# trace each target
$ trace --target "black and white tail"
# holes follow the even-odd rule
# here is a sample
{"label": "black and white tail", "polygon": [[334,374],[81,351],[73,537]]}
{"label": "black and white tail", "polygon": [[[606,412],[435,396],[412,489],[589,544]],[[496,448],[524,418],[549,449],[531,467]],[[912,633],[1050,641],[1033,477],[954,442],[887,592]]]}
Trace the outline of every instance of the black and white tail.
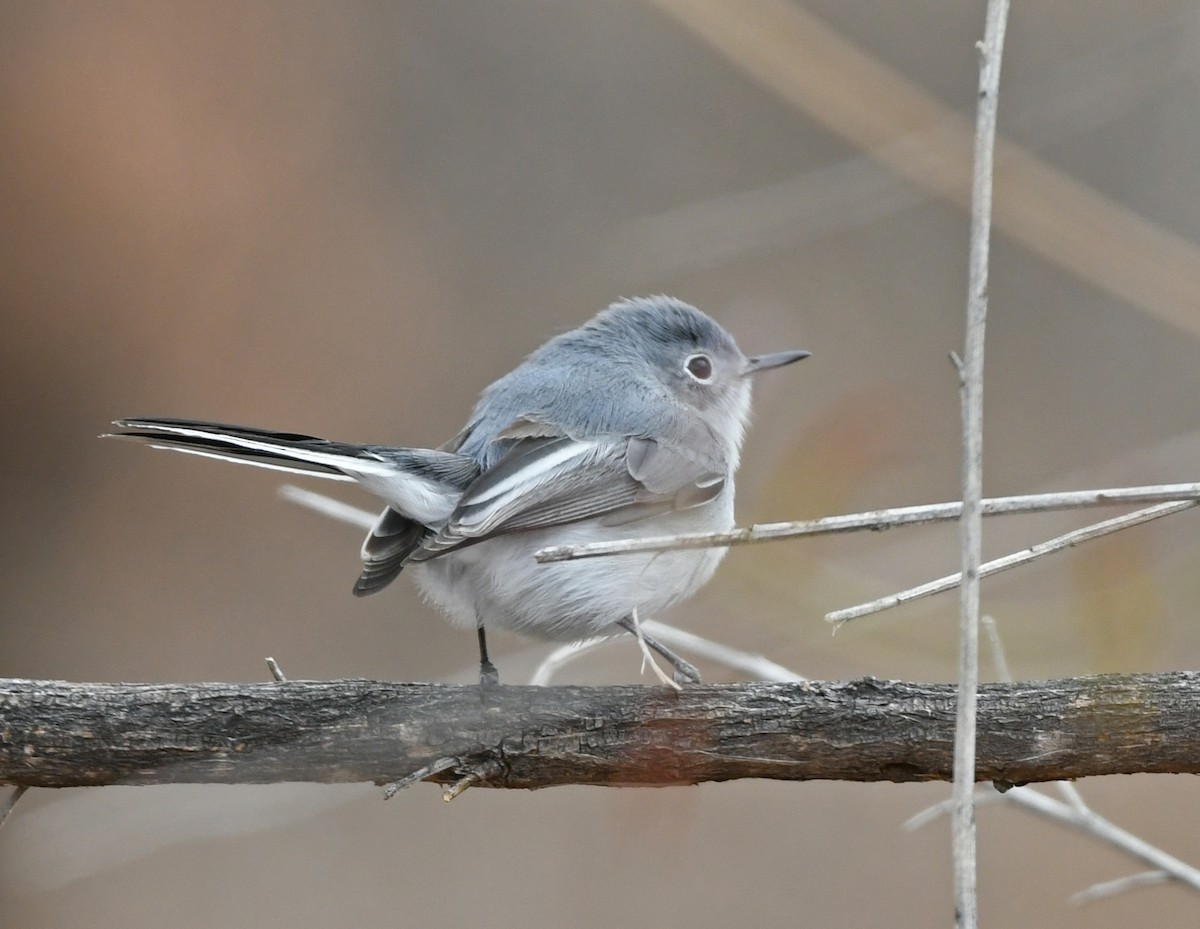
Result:
{"label": "black and white tail", "polygon": [[475,460],[446,451],[336,442],[306,435],[204,421],[154,417],[117,419],[113,424],[119,431],[106,436],[140,441],[154,447],[285,472],[356,483],[390,504],[363,545],[364,570],[353,592],[362,596],[380,590],[398,575],[409,555],[427,534],[440,528],[454,509],[464,489],[480,474]]}

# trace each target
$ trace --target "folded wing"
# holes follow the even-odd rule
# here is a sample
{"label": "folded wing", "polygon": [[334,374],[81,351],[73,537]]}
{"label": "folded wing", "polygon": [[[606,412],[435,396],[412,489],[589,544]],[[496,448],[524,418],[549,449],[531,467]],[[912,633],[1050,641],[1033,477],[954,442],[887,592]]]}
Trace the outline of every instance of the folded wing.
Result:
{"label": "folded wing", "polygon": [[716,460],[700,460],[650,438],[610,437],[578,440],[565,436],[520,439],[500,462],[468,486],[444,527],[412,554],[411,561],[424,561],[461,547],[506,533],[547,527],[596,518],[608,525],[624,525],[664,513],[705,505],[719,495],[726,481],[726,472]]}

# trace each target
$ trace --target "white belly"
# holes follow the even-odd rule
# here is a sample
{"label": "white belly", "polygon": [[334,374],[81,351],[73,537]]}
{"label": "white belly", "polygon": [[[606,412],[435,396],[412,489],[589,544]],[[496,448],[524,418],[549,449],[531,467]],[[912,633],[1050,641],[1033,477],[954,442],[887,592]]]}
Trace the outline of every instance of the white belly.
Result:
{"label": "white belly", "polygon": [[506,628],[526,635],[568,641],[614,632],[611,625],[637,611],[639,618],[649,618],[697,591],[712,575],[727,550],[723,548],[624,555],[545,564],[536,563],[532,555],[545,546],[729,529],[733,524],[733,489],[730,483],[716,500],[702,507],[624,526],[606,527],[584,522],[553,529],[507,534],[408,568],[425,597],[458,625],[473,626],[480,622],[489,628]]}

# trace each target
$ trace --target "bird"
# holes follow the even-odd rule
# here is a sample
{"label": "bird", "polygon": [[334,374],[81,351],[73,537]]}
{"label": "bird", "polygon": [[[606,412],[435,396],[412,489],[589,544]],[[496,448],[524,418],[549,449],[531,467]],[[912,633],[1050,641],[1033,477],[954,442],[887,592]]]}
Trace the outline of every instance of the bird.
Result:
{"label": "bird", "polygon": [[726,329],[691,304],[662,295],[618,300],[578,328],[556,335],[483,391],[466,424],[450,441],[435,449],[338,442],[301,434],[200,420],[134,416],[115,420],[111,437],[232,462],[356,483],[386,504],[361,547],[362,568],[352,592],[359,597],[379,593],[403,572],[411,574],[422,595],[457,625],[476,628],[482,685],[498,684],[499,673],[489,657],[485,628],[500,628],[543,639],[567,641],[631,632],[673,666],[675,684],[700,682],[694,666],[640,630],[639,621],[689,597],[710,579],[726,551],[721,547],[633,554],[539,565],[533,554],[547,546],[730,529],[734,526],[734,480],[750,411],[753,376],[809,356],[802,349],[746,357]]}

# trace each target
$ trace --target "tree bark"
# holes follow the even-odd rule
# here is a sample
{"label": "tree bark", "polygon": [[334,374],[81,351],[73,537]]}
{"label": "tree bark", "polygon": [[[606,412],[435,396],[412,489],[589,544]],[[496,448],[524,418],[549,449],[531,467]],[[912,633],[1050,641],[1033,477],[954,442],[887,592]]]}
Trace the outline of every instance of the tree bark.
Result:
{"label": "tree bark", "polygon": [[[537,788],[561,784],[620,785],[678,785],[752,777],[789,780],[918,781],[951,778],[955,703],[953,685],[894,682],[868,678],[844,683],[695,685],[678,692],[659,687],[480,687],[355,681],[242,684],[89,684],[0,679],[0,783],[45,787],[117,784],[323,782],[395,782],[431,765],[431,780],[450,783],[472,774],[478,787]],[[980,688],[977,778],[1007,784],[1140,772],[1200,773],[1200,672],[1177,672],[984,685]]]}

